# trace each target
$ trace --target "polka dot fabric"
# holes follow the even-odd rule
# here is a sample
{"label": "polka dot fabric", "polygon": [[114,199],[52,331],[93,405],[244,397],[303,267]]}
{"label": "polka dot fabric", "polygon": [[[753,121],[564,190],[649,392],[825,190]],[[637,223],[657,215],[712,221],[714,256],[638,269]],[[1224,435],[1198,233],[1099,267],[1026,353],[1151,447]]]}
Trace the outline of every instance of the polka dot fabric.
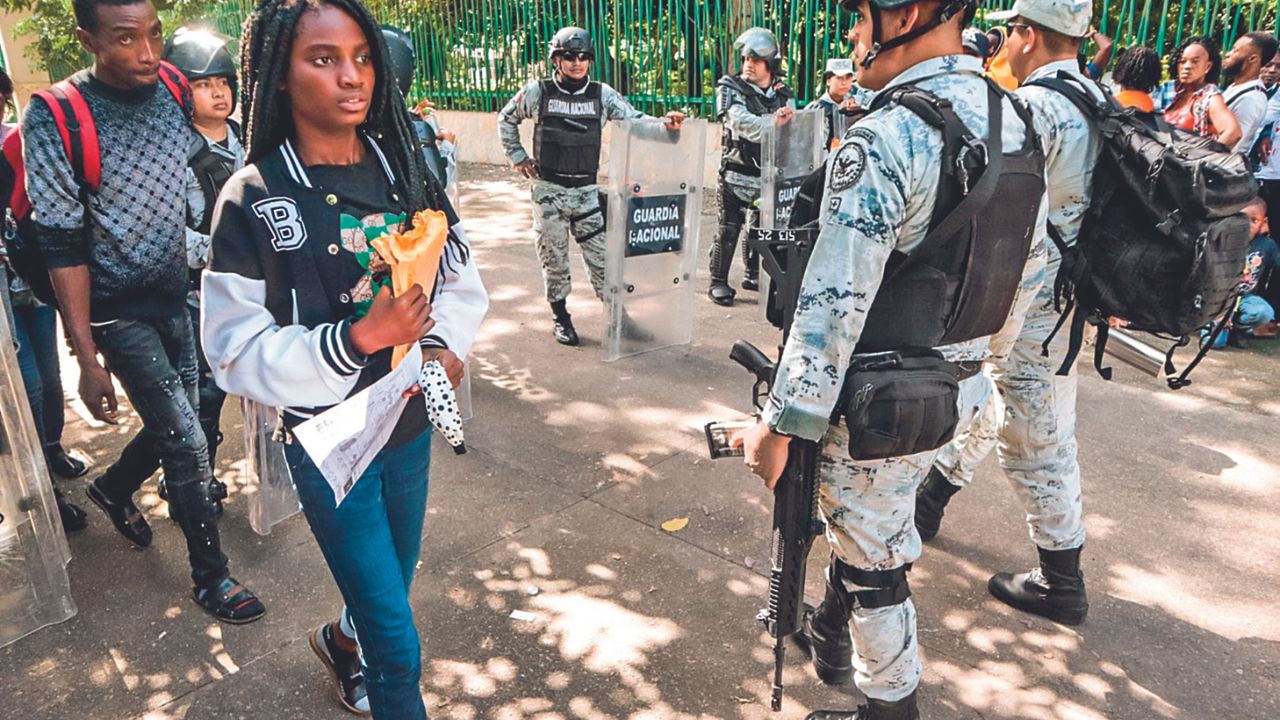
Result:
{"label": "polka dot fabric", "polygon": [[424,364],[421,371],[419,381],[426,402],[428,418],[436,431],[440,433],[453,448],[455,453],[462,454],[466,452],[461,417],[455,393],[443,365],[435,359]]}

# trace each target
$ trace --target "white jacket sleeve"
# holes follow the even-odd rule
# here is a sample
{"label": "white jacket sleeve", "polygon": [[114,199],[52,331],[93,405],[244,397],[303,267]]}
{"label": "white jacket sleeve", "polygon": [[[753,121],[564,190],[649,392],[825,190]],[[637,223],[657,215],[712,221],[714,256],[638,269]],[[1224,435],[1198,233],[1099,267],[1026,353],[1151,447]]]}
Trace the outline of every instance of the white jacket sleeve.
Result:
{"label": "white jacket sleeve", "polygon": [[273,407],[323,407],[343,401],[355,386],[368,360],[355,351],[350,339],[350,321],[327,323],[310,329],[298,324],[280,326],[266,306],[266,281],[245,209],[224,195],[215,217],[209,266],[202,277],[201,335],[204,351],[218,386],[229,393],[243,396]]}

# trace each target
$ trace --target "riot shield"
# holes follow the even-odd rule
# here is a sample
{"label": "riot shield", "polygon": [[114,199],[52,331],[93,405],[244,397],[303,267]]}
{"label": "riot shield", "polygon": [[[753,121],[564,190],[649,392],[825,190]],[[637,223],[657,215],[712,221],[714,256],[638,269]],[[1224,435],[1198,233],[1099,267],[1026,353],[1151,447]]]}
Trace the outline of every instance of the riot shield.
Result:
{"label": "riot shield", "polygon": [[[779,231],[788,228],[793,204],[801,185],[807,177],[824,164],[826,152],[826,113],[816,106],[811,109],[796,112],[788,123],[766,125],[761,144],[762,183],[757,228],[764,231]],[[759,295],[766,319],[776,324],[775,319],[769,315],[769,307],[774,296],[775,279],[767,272],[762,275]]]}
{"label": "riot shield", "polygon": [[798,111],[784,124],[770,124],[766,126],[761,143],[761,165],[760,228],[768,230],[787,229],[792,207],[799,187],[808,176],[823,165],[825,157],[826,115],[820,108]]}
{"label": "riot shield", "polygon": [[469,421],[474,418],[471,391],[470,364],[464,364],[464,374],[455,392],[461,418],[464,422]]}
{"label": "riot shield", "polygon": [[259,535],[269,535],[273,526],[299,512],[301,508],[284,453],[284,445],[275,439],[279,415],[276,410],[246,398],[241,398],[244,421],[245,459],[240,480],[243,492],[248,496],[249,518],[251,526]]}
{"label": "riot shield", "polygon": [[62,528],[50,478],[36,433],[18,363],[7,313],[0,312],[0,648],[32,632],[71,618],[77,611],[71,595],[66,567],[71,555]]}
{"label": "riot shield", "polygon": [[701,209],[706,130],[705,120],[687,120],[680,131],[669,131],[661,120],[641,119],[615,123],[612,128],[609,179],[607,187],[606,317],[608,321],[602,348],[605,362],[664,347],[692,342],[693,332],[693,293]]}

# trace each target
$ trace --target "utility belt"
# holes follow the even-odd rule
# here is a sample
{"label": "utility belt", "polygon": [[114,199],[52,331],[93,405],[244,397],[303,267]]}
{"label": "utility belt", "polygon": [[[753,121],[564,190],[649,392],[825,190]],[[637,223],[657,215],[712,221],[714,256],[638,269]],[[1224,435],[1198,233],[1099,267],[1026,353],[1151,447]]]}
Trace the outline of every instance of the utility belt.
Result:
{"label": "utility belt", "polygon": [[839,403],[832,419],[833,424],[844,418],[849,432],[849,453],[854,460],[878,460],[911,455],[940,448],[954,437],[959,418],[959,382],[979,374],[981,362],[954,362],[946,360],[938,350],[926,348],[911,348],[857,356],[846,372]]}
{"label": "utility belt", "polygon": [[759,167],[743,163],[731,161],[724,161],[721,167],[721,177],[727,172],[734,172],[751,177],[761,177],[761,170]]}
{"label": "utility belt", "polygon": [[567,188],[579,188],[589,186],[597,183],[597,175],[593,173],[588,175],[570,175],[562,174],[540,167],[538,168],[539,178]]}

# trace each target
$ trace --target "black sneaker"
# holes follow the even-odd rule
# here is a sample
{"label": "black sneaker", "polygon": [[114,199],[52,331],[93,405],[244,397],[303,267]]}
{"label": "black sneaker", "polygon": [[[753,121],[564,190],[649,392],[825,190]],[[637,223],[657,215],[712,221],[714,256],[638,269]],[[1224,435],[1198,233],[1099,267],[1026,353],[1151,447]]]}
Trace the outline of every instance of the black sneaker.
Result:
{"label": "black sneaker", "polygon": [[306,641],[311,642],[311,649],[333,676],[335,688],[338,692],[338,702],[357,715],[371,715],[369,708],[369,694],[365,685],[365,673],[360,668],[360,653],[342,650],[333,639],[333,623],[325,623],[309,633]]}
{"label": "black sneaker", "polygon": [[579,337],[570,319],[567,317],[554,319],[553,336],[558,343],[568,346],[575,346],[579,345],[580,341]]}
{"label": "black sneaker", "polygon": [[339,647],[333,636],[333,623],[327,623],[309,632],[309,643],[312,650],[325,666],[334,680],[339,701],[345,709],[355,714],[367,716],[371,714],[365,681],[357,652],[350,652]]}
{"label": "black sneaker", "polygon": [[86,493],[89,499],[107,514],[117,531],[132,543],[141,548],[147,548],[152,543],[152,530],[139,509],[131,500],[117,503],[112,501],[100,490],[95,481],[88,486]]}
{"label": "black sneaker", "polygon": [[81,531],[87,527],[87,516],[83,509],[67,501],[60,490],[55,487],[54,492],[63,528],[65,533]]}
{"label": "black sneaker", "polygon": [[193,599],[207,611],[221,621],[230,624],[246,624],[256,621],[265,614],[265,607],[251,591],[229,576],[215,587],[193,588]]}
{"label": "black sneaker", "polygon": [[67,454],[61,446],[55,446],[46,453],[46,458],[50,471],[63,479],[73,479],[83,476],[88,470],[86,463]]}

